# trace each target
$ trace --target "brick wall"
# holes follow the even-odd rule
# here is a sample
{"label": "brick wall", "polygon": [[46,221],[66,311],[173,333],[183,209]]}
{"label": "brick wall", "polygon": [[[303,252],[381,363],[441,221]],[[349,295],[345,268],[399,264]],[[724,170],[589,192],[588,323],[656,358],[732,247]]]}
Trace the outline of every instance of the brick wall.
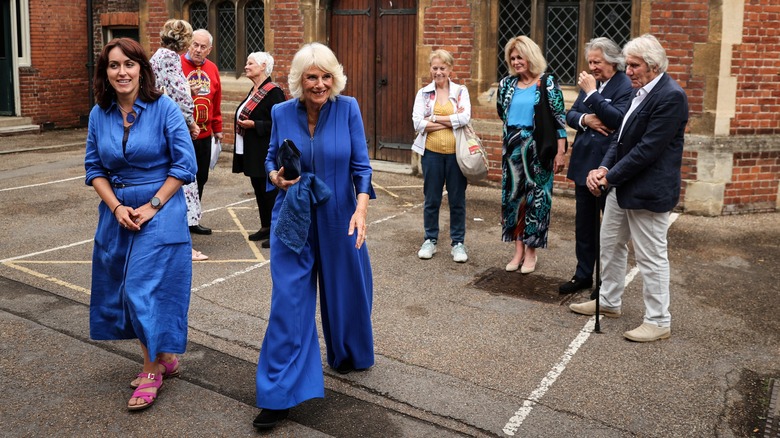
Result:
{"label": "brick wall", "polygon": [[86,29],[86,2],[77,0],[72,2],[46,1],[30,2],[30,21],[31,67],[19,68],[19,80],[21,112],[24,116],[32,118],[34,124],[52,123],[56,126],[79,126],[80,116],[88,114],[89,110],[88,82],[86,64],[88,59],[86,37],[73,29]]}
{"label": "brick wall", "polygon": [[304,42],[304,26],[303,19],[300,9],[300,2],[291,0],[277,0],[271,13],[270,21],[273,25],[273,45],[274,67],[273,80],[281,86],[287,95],[289,95],[287,74],[293,57]]}
{"label": "brick wall", "polygon": [[736,102],[736,112],[731,125],[731,134],[742,135],[775,135],[780,134],[780,73],[780,3],[760,0],[746,0],[744,8],[743,38],[742,43],[734,47],[731,74],[738,78]]}
{"label": "brick wall", "polygon": [[746,152],[734,154],[732,171],[733,175],[732,181],[726,185],[723,214],[776,211],[777,194],[780,171],[780,153],[774,152]]}
{"label": "brick wall", "polygon": [[[466,0],[433,0],[430,6],[424,9],[424,21],[423,44],[434,49],[445,49],[453,55],[454,61],[453,71],[451,77],[453,81],[467,86],[471,85],[471,66],[474,56],[473,42],[475,37],[475,30],[472,20],[472,11]],[[430,74],[425,74],[419,83],[426,84],[431,81]]]}

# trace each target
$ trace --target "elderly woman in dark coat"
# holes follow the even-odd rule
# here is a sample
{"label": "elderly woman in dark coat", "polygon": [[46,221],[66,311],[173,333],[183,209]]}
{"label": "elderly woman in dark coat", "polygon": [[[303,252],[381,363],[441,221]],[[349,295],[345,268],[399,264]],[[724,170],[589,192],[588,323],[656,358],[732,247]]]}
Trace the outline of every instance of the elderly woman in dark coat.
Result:
{"label": "elderly woman in dark coat", "polygon": [[258,207],[261,226],[258,232],[248,236],[252,241],[263,240],[262,246],[268,249],[271,221],[271,213],[277,193],[276,189],[266,192],[267,176],[264,165],[269,146],[272,125],[271,108],[276,104],[285,101],[284,93],[278,85],[271,81],[270,75],[273,69],[274,58],[266,52],[254,52],[249,55],[245,67],[246,77],[253,81],[253,86],[244,100],[237,109],[235,117],[236,140],[232,173],[243,173],[250,178]]}

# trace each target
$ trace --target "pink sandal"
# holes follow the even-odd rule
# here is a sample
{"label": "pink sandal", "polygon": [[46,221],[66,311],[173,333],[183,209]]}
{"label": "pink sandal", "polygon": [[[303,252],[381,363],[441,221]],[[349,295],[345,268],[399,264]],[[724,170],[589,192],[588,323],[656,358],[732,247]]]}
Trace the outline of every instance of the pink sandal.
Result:
{"label": "pink sandal", "polygon": [[[174,357],[174,360],[170,362],[166,362],[161,359],[158,359],[158,364],[160,364],[164,367],[164,371],[160,374],[163,379],[167,378],[178,377],[180,374],[178,357]],[[130,383],[131,388],[137,388],[139,384],[137,382],[137,378]]]}
{"label": "pink sandal", "polygon": [[[130,405],[129,402],[127,407],[129,411],[142,410],[148,408],[154,403],[160,391],[162,384],[162,377],[160,374],[146,373],[139,373],[136,377],[152,379],[153,382],[142,384],[139,385],[130,398],[140,398],[146,403],[138,405]],[[157,389],[156,393],[142,392],[143,390],[153,388]]]}

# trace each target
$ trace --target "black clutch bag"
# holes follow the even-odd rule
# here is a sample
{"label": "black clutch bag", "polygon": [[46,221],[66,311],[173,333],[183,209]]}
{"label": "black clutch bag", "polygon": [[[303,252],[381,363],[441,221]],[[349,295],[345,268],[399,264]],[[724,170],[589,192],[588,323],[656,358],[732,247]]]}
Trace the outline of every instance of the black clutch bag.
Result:
{"label": "black clutch bag", "polygon": [[276,162],[279,169],[284,168],[284,180],[293,180],[297,178],[301,175],[301,168],[300,159],[301,153],[292,140],[285,139],[277,152],[276,158]]}

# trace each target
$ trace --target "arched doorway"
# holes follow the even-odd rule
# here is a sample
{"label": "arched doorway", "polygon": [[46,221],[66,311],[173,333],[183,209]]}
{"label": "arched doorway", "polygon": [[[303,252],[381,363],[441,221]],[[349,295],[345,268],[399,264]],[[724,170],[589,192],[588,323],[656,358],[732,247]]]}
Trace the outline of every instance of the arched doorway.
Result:
{"label": "arched doorway", "polygon": [[348,79],[344,94],[355,97],[360,105],[365,127],[370,157],[375,159],[409,163],[414,135],[411,119],[411,113],[415,95],[415,38],[417,5],[415,0],[334,0],[330,13],[330,44],[343,66]]}

